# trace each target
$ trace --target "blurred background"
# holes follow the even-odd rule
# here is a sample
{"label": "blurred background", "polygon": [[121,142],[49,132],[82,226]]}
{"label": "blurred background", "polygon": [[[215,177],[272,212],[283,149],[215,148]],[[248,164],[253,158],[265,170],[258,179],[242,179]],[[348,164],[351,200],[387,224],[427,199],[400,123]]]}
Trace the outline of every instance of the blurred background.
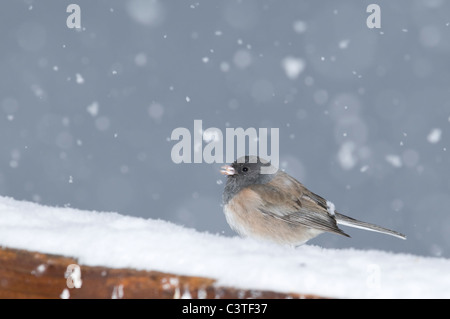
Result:
{"label": "blurred background", "polygon": [[[194,119],[202,119],[204,128],[215,127],[225,132],[226,127],[280,128],[280,166],[312,190],[333,202],[341,213],[403,232],[408,236],[407,242],[371,232],[345,228],[352,239],[325,233],[309,243],[324,247],[374,249],[450,258],[450,144],[450,3],[444,0],[348,1],[203,0],[193,1],[132,0],[59,1],[8,0],[0,2],[0,195],[55,206],[68,206],[85,210],[108,211],[145,218],[157,218],[224,236],[234,236],[222,212],[221,199],[225,178],[217,172],[221,164],[173,164],[170,154],[176,142],[169,139],[176,127],[186,127],[193,133]],[[366,7],[372,2],[381,6],[381,29],[368,29]],[[77,3],[81,9],[81,30],[68,29],[66,6]]]}

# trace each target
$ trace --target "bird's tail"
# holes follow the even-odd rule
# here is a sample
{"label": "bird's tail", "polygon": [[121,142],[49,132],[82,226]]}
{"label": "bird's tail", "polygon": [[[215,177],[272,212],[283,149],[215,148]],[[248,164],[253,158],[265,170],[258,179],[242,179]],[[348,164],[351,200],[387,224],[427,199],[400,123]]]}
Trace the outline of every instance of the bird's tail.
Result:
{"label": "bird's tail", "polygon": [[367,230],[381,233],[389,235],[406,240],[406,236],[405,235],[395,231],[391,230],[372,224],[365,222],[359,221],[350,217],[340,214],[336,212],[335,215],[337,223],[341,225],[357,228],[363,229]]}

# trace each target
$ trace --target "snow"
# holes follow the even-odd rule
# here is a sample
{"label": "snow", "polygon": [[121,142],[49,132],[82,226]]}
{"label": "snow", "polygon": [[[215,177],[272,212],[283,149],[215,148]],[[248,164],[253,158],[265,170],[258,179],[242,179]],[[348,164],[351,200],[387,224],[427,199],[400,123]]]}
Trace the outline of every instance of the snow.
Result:
{"label": "snow", "polygon": [[38,266],[36,270],[37,270],[38,273],[43,273],[45,271],[46,267],[46,265],[42,264]]}
{"label": "snow", "polygon": [[76,76],[76,83],[79,84],[83,84],[85,80],[84,79],[81,74],[77,73]]}
{"label": "snow", "polygon": [[385,160],[389,163],[394,167],[398,168],[402,167],[402,162],[401,158],[397,155],[391,154],[389,154],[385,156]]}
{"label": "snow", "polygon": [[343,143],[340,148],[337,155],[337,158],[340,165],[343,169],[348,170],[352,169],[356,164],[358,159],[357,158],[355,154],[354,154],[356,147],[355,143],[351,142],[352,141],[348,141],[344,143]]}
{"label": "snow", "polygon": [[[144,219],[112,213],[85,211],[69,208],[53,208],[0,196],[0,246],[75,257],[83,265],[160,271],[177,274],[209,277],[217,279],[217,285],[249,289],[260,289],[284,292],[294,292],[341,298],[450,298],[450,259],[433,258],[371,250],[367,251],[351,249],[325,249],[307,244],[297,248],[283,246],[236,237],[227,237],[201,232],[161,220]],[[118,286],[113,297],[119,298],[123,297],[123,289]],[[61,298],[69,298],[68,289],[61,292]],[[182,288],[178,293],[181,297],[189,297]],[[78,278],[75,266],[72,278]],[[177,283],[167,282],[172,286]]]}
{"label": "snow", "polygon": [[230,66],[229,63],[228,63],[224,61],[220,63],[220,70],[223,72],[228,72],[230,70]]}
{"label": "snow", "polygon": [[339,48],[343,50],[343,49],[347,49],[350,42],[350,40],[348,39],[343,39],[345,40],[341,40],[339,43]]}
{"label": "snow", "polygon": [[47,265],[45,264],[40,264],[40,265],[36,267],[36,269],[31,271],[32,274],[38,276],[42,274],[46,271],[47,267]]}
{"label": "snow", "polygon": [[335,214],[335,207],[334,203],[333,203],[330,201],[326,201],[327,209],[327,210],[329,214],[334,216]]}
{"label": "snow", "polygon": [[144,26],[150,27],[154,27],[159,25],[163,23],[165,19],[165,8],[160,1],[156,0],[131,0],[126,3],[126,8],[128,13],[133,20],[138,23]]}
{"label": "snow", "polygon": [[252,57],[251,53],[246,50],[240,49],[242,50],[239,50],[234,54],[233,61],[236,67],[237,67],[240,69],[244,69],[250,66],[252,62]]}
{"label": "snow", "polygon": [[95,101],[88,105],[86,109],[89,114],[93,117],[97,116],[99,112],[99,103],[96,101]]}
{"label": "snow", "polygon": [[293,27],[294,31],[299,34],[301,34],[303,33],[307,30],[307,26],[306,22],[299,20],[295,21],[294,20]]}
{"label": "snow", "polygon": [[427,137],[428,142],[434,144],[438,143],[440,141],[442,133],[442,130],[438,128],[435,128],[431,130]]}
{"label": "snow", "polygon": [[145,53],[141,52],[135,56],[135,57],[134,61],[137,66],[142,67],[146,65],[147,63],[147,55]]}
{"label": "snow", "polygon": [[298,78],[298,77],[303,71],[305,67],[305,63],[303,59],[290,56],[286,57],[282,60],[282,66],[286,74],[286,75],[289,79],[294,80]]}

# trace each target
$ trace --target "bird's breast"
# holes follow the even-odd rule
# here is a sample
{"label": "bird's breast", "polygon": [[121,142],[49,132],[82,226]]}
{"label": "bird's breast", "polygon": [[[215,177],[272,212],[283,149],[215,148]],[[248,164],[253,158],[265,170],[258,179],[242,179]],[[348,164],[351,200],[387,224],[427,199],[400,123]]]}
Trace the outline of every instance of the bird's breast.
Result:
{"label": "bird's breast", "polygon": [[288,244],[299,245],[318,235],[322,232],[317,230],[305,227],[301,225],[287,222],[271,214],[264,213],[260,209],[262,206],[262,199],[258,194],[250,189],[247,188],[242,190],[231,199],[228,203],[224,205],[224,212],[227,222],[233,230],[242,236],[272,241],[283,244]]}

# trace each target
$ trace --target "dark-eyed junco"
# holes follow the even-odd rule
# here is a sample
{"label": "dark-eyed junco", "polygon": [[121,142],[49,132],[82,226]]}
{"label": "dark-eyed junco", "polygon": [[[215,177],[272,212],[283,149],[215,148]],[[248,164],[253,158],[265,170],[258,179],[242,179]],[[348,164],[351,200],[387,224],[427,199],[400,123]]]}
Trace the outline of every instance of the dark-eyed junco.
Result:
{"label": "dark-eyed junco", "polygon": [[[267,161],[255,156],[246,156],[240,158],[230,165],[222,166],[221,173],[227,176],[227,182],[223,194],[224,211],[228,224],[240,235],[268,240],[283,244],[300,245],[324,232],[330,232],[351,237],[338,227],[338,224],[387,234],[406,240],[406,235],[376,225],[360,221],[336,212],[333,204],[320,196],[310,191],[298,181],[286,173],[274,167]],[[270,173],[260,173],[269,169]]]}

